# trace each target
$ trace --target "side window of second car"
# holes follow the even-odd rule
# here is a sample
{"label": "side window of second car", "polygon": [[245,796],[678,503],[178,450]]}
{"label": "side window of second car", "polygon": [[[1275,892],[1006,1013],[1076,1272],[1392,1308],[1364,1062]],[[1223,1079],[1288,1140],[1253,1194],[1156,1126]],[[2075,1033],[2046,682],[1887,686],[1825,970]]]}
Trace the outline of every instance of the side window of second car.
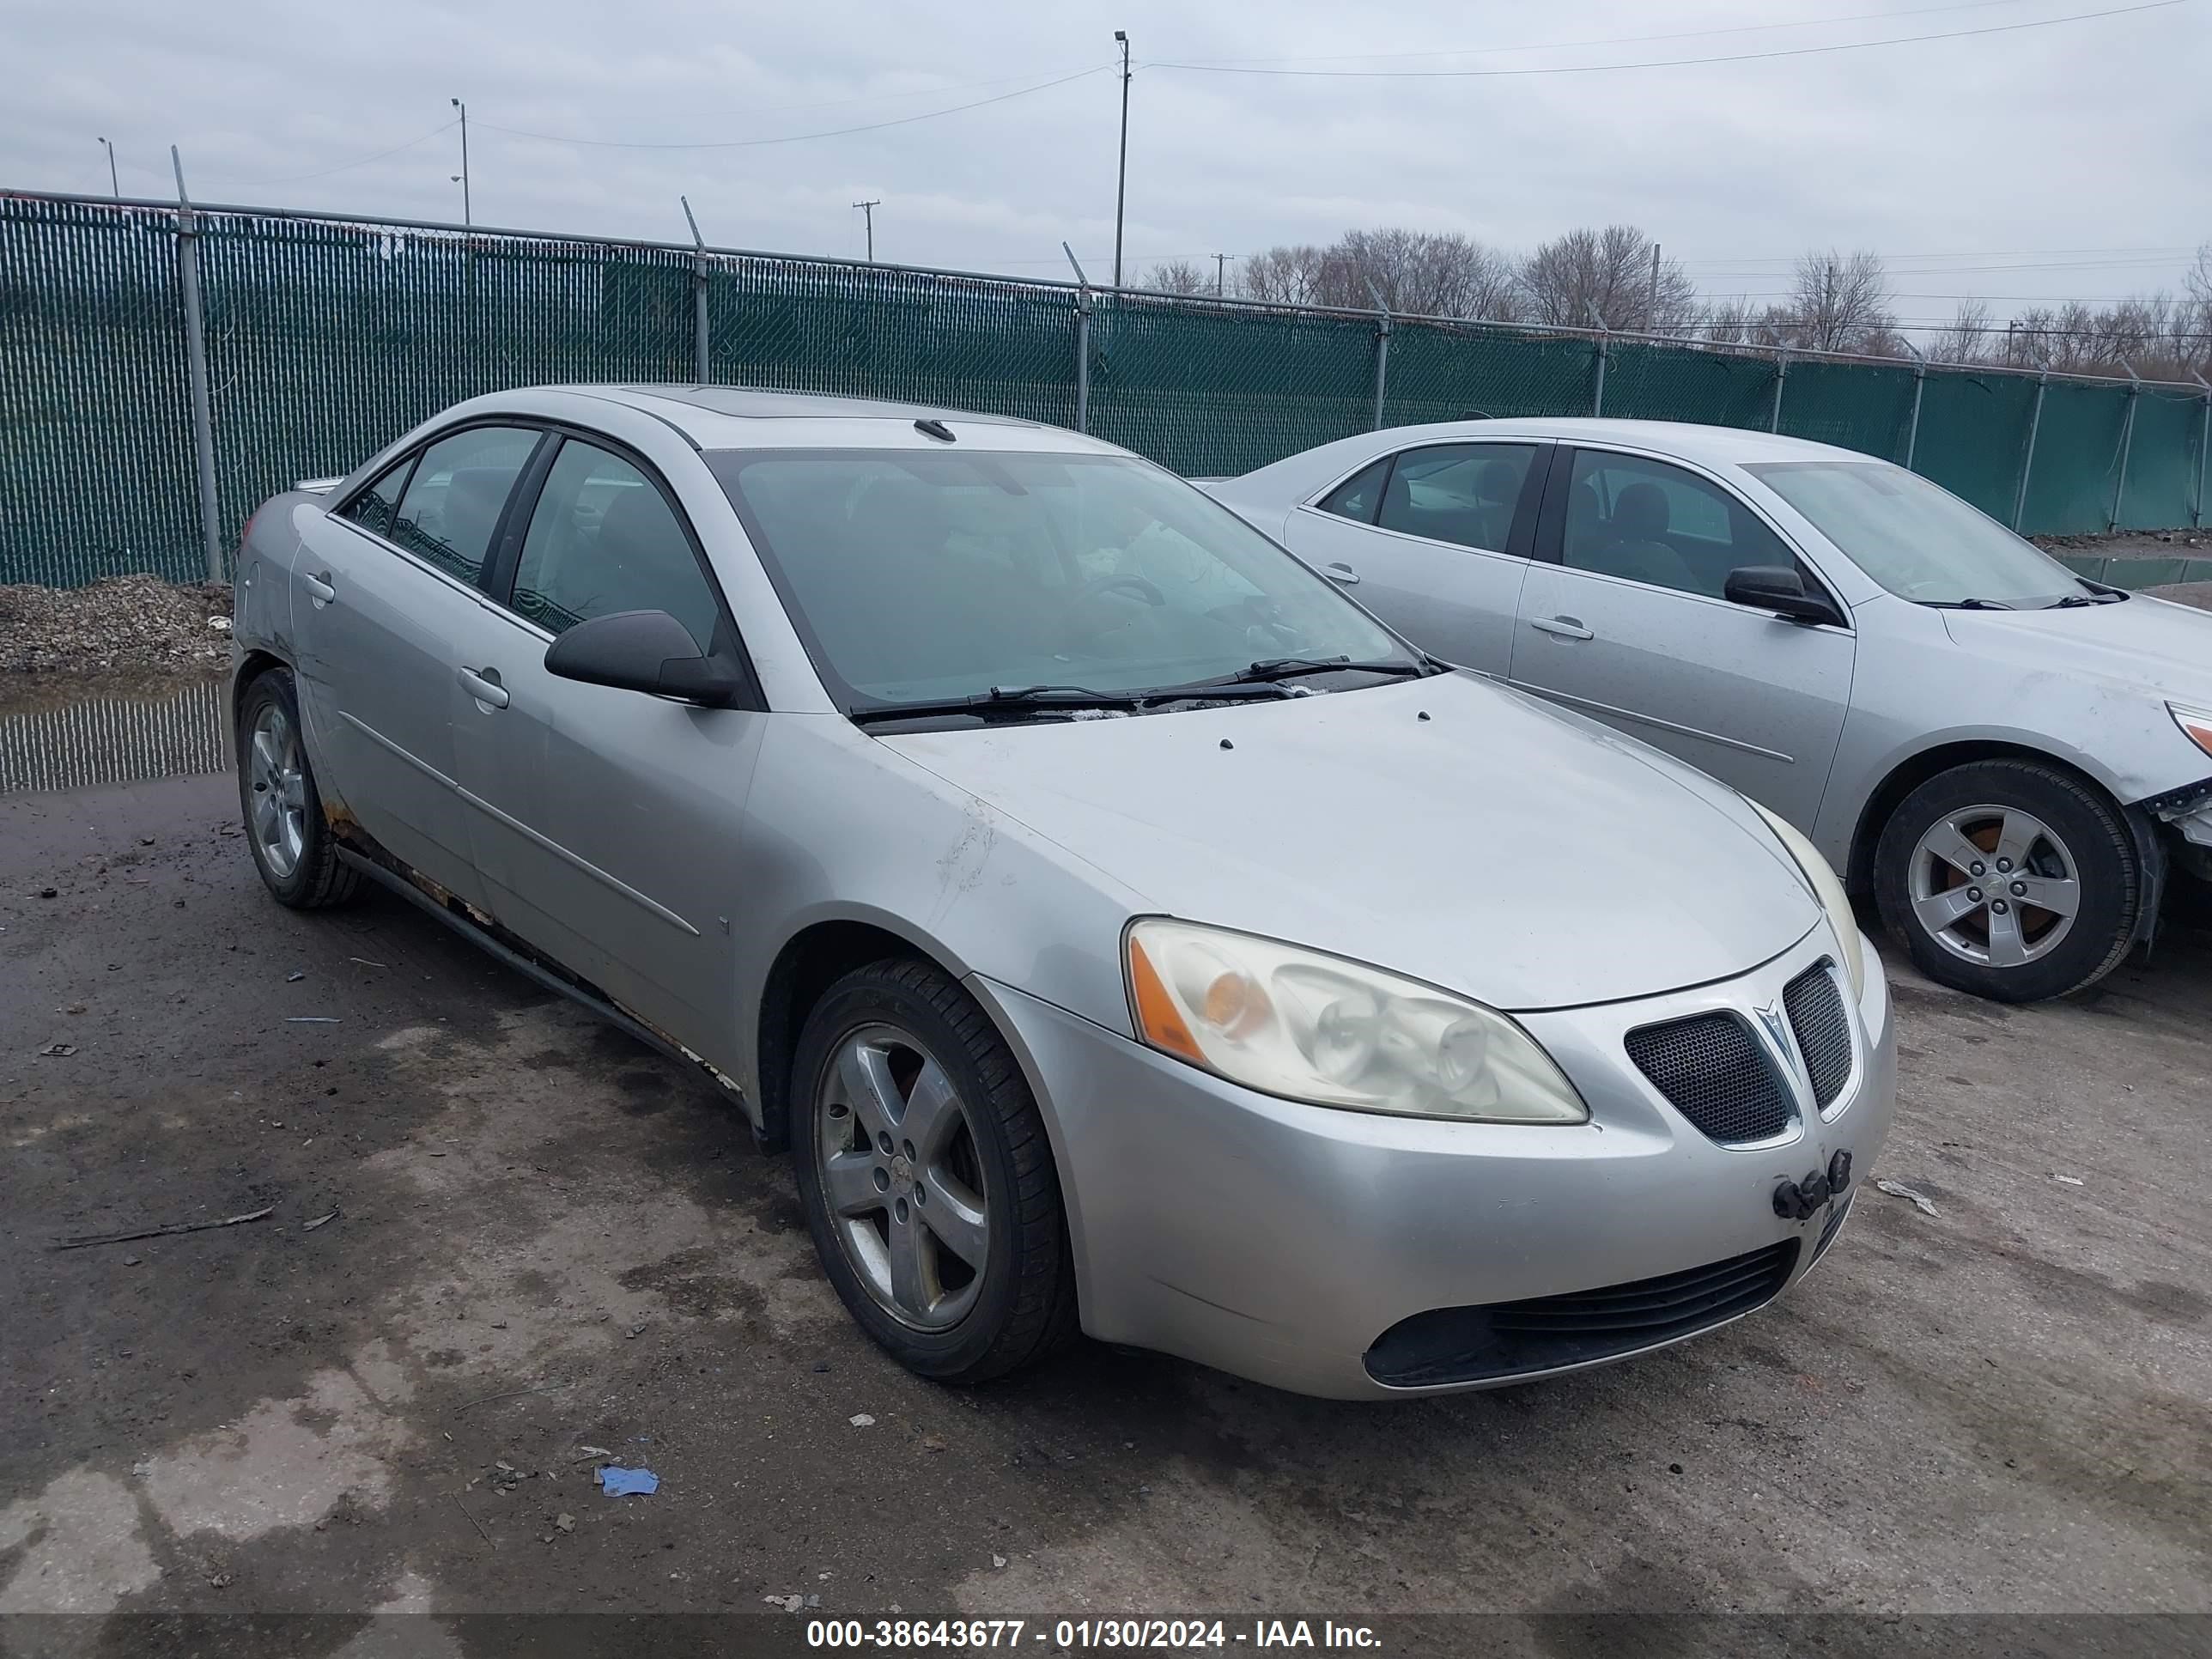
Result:
{"label": "side window of second car", "polygon": [[1534,444],[1482,443],[1429,446],[1400,453],[1382,495],[1377,524],[1382,528],[1488,551],[1505,551],[1526,479],[1537,451]]}
{"label": "side window of second car", "polygon": [[664,611],[684,626],[703,654],[712,650],[720,609],[681,520],[657,484],[631,463],[605,450],[571,438],[565,441],[547,476],[519,557],[512,602],[514,611],[557,635],[579,622],[598,616],[645,610]]}
{"label": "side window of second car", "polygon": [[395,544],[463,582],[477,586],[508,495],[541,435],[527,428],[490,426],[467,428],[435,441],[425,449],[408,481],[389,537]]}

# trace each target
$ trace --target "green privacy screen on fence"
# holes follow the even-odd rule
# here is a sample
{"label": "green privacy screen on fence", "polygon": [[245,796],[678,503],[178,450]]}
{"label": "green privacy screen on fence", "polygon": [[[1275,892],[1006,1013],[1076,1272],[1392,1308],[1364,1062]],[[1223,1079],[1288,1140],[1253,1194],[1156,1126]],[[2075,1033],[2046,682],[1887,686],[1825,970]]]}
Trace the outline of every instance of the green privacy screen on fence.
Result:
{"label": "green privacy screen on fence", "polygon": [[[719,382],[896,398],[1080,427],[1194,477],[1235,473],[1377,424],[1425,422],[1552,413],[1666,419],[1778,431],[1902,462],[2031,533],[2201,523],[2207,399],[2193,390],[1791,356],[1431,319],[1401,319],[1079,289],[1073,285],[676,246],[222,209],[193,216],[220,561],[257,503],[301,476],[342,473],[428,415],[471,394],[544,381],[690,380],[700,377],[702,295],[706,377]],[[71,585],[134,570],[190,580],[206,574],[189,373],[180,214],[163,204],[0,195],[0,581]],[[2166,562],[2118,568],[2113,580],[2160,580]]]}

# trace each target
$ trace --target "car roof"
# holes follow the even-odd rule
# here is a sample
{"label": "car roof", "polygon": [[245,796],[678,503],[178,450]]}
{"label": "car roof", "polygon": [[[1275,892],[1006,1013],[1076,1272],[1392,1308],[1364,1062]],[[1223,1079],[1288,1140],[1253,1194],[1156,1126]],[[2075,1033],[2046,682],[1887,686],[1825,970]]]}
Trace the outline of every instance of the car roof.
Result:
{"label": "car roof", "polygon": [[1395,429],[1398,435],[1416,433],[1428,439],[1447,435],[1474,439],[1535,438],[1647,448],[1711,465],[1738,465],[1757,461],[1838,458],[1863,461],[1880,459],[1836,447],[1759,430],[1686,422],[1595,417],[1552,417],[1479,419]]}
{"label": "car roof", "polygon": [[941,422],[974,447],[992,450],[1118,453],[1115,446],[1036,422],[933,404],[812,392],[700,384],[605,383],[541,386],[518,394],[532,398],[582,397],[636,409],[678,430],[700,449],[889,447],[934,447],[937,441],[915,430],[917,422]]}

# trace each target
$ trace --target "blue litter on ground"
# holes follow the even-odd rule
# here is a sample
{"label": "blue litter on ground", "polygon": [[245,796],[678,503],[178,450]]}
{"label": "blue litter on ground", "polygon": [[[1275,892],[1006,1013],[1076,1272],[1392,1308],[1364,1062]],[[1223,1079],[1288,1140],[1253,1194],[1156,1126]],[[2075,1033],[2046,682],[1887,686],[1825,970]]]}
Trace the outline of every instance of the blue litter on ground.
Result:
{"label": "blue litter on ground", "polygon": [[648,1469],[640,1468],[633,1469],[609,1466],[599,1468],[596,1477],[605,1493],[611,1496],[632,1495],[649,1495],[656,1492],[659,1483],[657,1475]]}

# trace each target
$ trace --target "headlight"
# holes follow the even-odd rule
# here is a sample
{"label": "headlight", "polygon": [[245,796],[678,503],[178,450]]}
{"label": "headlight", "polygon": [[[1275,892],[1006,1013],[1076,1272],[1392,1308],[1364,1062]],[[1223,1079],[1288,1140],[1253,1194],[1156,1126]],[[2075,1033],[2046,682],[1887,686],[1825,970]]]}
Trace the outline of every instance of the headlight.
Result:
{"label": "headlight", "polygon": [[2185,735],[2209,755],[2212,755],[2212,713],[2170,702],[2166,705],[2171,714]]}
{"label": "headlight", "polygon": [[1841,946],[1855,1000],[1863,995],[1864,969],[1861,936],[1855,915],[1844,886],[1829,864],[1811,842],[1791,825],[1756,802],[1750,801],[1794,859],[1827,914]]}
{"label": "headlight", "polygon": [[1580,1124],[1589,1110],[1549,1056],[1509,1018],[1478,1004],[1361,963],[1243,933],[1159,917],[1133,922],[1125,940],[1128,984],[1135,1030],[1150,1046],[1251,1088],[1316,1104],[1380,1113],[1492,1121]]}

